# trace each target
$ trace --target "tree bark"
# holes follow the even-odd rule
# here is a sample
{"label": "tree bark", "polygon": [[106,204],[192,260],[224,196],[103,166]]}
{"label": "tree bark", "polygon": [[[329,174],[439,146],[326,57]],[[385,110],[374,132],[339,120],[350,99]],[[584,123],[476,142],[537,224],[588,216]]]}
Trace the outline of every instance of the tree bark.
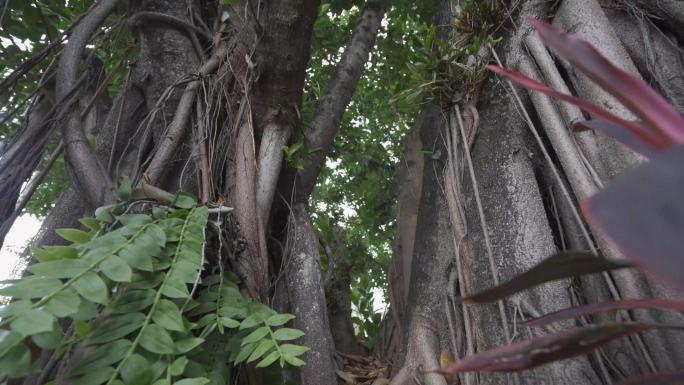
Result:
{"label": "tree bark", "polygon": [[330,331],[326,308],[326,302],[321,282],[319,248],[312,225],[304,204],[294,205],[291,217],[293,247],[286,262],[286,268],[285,273],[292,310],[295,315],[294,326],[306,333],[298,342],[312,349],[303,355],[303,359],[306,363],[301,370],[301,385],[336,384],[333,340]]}

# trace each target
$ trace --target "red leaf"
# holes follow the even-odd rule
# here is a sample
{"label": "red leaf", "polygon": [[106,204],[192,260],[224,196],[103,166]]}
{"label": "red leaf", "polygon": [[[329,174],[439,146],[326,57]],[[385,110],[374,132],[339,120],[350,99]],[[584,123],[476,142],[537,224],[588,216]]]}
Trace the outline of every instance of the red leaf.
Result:
{"label": "red leaf", "polygon": [[684,384],[684,372],[669,372],[667,373],[658,373],[625,380],[619,382],[614,385],[674,385],[678,384],[679,385]]}
{"label": "red leaf", "polygon": [[582,306],[567,308],[554,312],[546,314],[540,317],[529,320],[522,323],[523,326],[538,327],[542,327],[554,322],[558,322],[563,320],[577,318],[582,316],[620,310],[643,309],[676,310],[684,311],[684,302],[671,300],[659,299],[632,299],[630,300],[610,301],[590,304]]}
{"label": "red leaf", "polygon": [[447,367],[435,371],[447,375],[461,372],[484,371],[498,371],[509,372],[530,369],[547,363],[569,358],[587,353],[615,339],[653,328],[677,328],[672,326],[662,325],[632,324],[621,323],[612,323],[572,329],[554,334],[542,336],[485,351],[465,358],[455,362]]}
{"label": "red leaf", "polygon": [[640,79],[614,65],[600,54],[592,45],[580,38],[539,20],[528,18],[529,22],[535,27],[544,43],[551,48],[560,56],[582,71],[597,84],[614,96],[657,133],[659,137],[665,140],[667,145],[678,143],[684,143],[684,120],[677,110],[669,104],[667,100]]}
{"label": "red leaf", "polygon": [[656,155],[648,162],[617,178],[613,182],[589,199],[582,202],[582,209],[584,216],[620,249],[624,256],[684,293],[684,254],[682,250],[684,230],[684,205],[682,199],[684,187],[684,145],[680,145]]}
{"label": "red leaf", "polygon": [[571,103],[577,106],[581,109],[605,121],[627,129],[630,133],[625,133],[624,130],[613,131],[604,133],[623,143],[628,144],[632,142],[634,137],[638,138],[646,147],[658,150],[665,148],[666,143],[643,126],[621,118],[597,106],[582,99],[555,91],[549,88],[545,85],[532,79],[521,73],[497,66],[491,65],[486,65],[487,69],[503,76],[522,87],[544,93],[549,96],[558,99]]}
{"label": "red leaf", "polygon": [[523,290],[551,281],[587,274],[597,273],[610,270],[633,267],[629,264],[624,262],[611,261],[583,252],[561,252],[548,258],[526,271],[506,282],[494,287],[466,297],[460,298],[460,301],[468,303],[483,303],[492,302],[512,295]]}
{"label": "red leaf", "polygon": [[[605,135],[620,141],[633,150],[645,156],[650,158],[656,153],[652,148],[647,146],[636,136],[630,131],[625,129],[625,127],[597,119],[587,121],[579,121],[572,124],[571,129],[574,132],[579,132],[589,130],[599,131]],[[632,124],[643,125],[639,122],[632,122]]]}

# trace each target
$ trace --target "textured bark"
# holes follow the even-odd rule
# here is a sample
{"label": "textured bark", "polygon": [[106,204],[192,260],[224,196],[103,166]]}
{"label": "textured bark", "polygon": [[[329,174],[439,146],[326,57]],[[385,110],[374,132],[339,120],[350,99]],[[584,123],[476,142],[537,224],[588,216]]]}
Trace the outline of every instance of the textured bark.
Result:
{"label": "textured bark", "polygon": [[333,340],[330,331],[326,308],[326,301],[321,282],[319,249],[309,215],[306,210],[304,204],[296,204],[293,208],[291,219],[293,246],[289,254],[285,273],[292,311],[295,315],[294,326],[306,333],[297,343],[307,346],[312,349],[301,357],[307,364],[301,368],[301,385],[336,384]]}
{"label": "textured bark", "polygon": [[[552,23],[574,33],[591,43],[607,58],[617,66],[629,72],[637,74],[636,68],[616,35],[610,26],[610,22],[603,12],[596,0],[579,0],[575,1],[563,1]],[[578,136],[579,141],[592,164],[603,181],[608,181],[639,163],[643,161],[642,157],[632,152],[622,145],[613,140],[601,135],[585,136]],[[611,95],[591,81],[587,76],[563,62],[566,71],[570,74],[571,80],[578,94],[585,99],[621,117],[634,120],[633,114],[621,104]]]}
{"label": "textured bark", "polygon": [[615,31],[619,31],[618,36],[643,77],[656,87],[678,108],[680,112],[684,112],[684,55],[677,45],[677,41],[666,36],[659,28],[648,21],[645,16],[631,14],[627,12],[610,8],[603,8]]}
{"label": "textured bark", "polygon": [[[502,282],[523,272],[555,252],[556,248],[535,175],[535,163],[541,161],[525,125],[502,84],[495,85],[496,81],[489,81],[484,88],[481,101],[478,105],[480,120],[479,134],[472,150],[472,156],[495,260],[496,272]],[[466,293],[474,293],[493,286],[491,266],[487,262],[482,230],[478,223],[478,214],[472,189],[467,187],[464,193],[466,197],[466,217],[468,222],[470,251],[463,259]],[[508,321],[515,325],[516,321],[572,305],[568,289],[569,281],[552,283],[520,293],[504,301]],[[535,370],[519,373],[519,381],[523,384],[551,383],[556,384],[599,383],[597,376],[586,358],[581,357],[545,366]],[[507,344],[501,329],[503,324],[497,307],[493,305],[469,305],[473,325],[476,352]],[[481,373],[480,382],[490,384],[506,384],[512,381],[511,375]],[[519,329],[512,336],[513,340],[524,339],[537,335],[538,331]]]}
{"label": "textured bark", "polygon": [[670,31],[676,35],[680,41],[684,41],[684,3],[678,0],[636,0],[636,4],[655,16],[660,19],[664,20],[666,25]]}
{"label": "textured bark", "polygon": [[[152,185],[158,184],[168,172],[173,168],[168,166],[173,164],[178,152],[180,146],[188,135],[188,125],[195,101],[197,92],[202,80],[193,80],[187,84],[179,101],[171,121],[162,134],[162,135],[156,138],[156,150],[150,161],[145,173],[145,179]],[[197,70],[200,78],[209,75],[217,70],[221,61],[226,53],[224,49],[219,48],[214,55]]]}
{"label": "textured bark", "polygon": [[[190,37],[183,31],[172,25],[158,21],[146,21],[132,26],[138,37],[140,52],[140,56],[135,66],[134,81],[139,88],[144,90],[148,109],[161,108],[150,123],[151,137],[154,144],[158,142],[164,132],[167,123],[172,121],[178,104],[183,94],[183,88],[175,87],[162,105],[157,107],[158,102],[169,88],[183,77],[196,71],[200,64],[199,59],[195,53]],[[184,0],[144,0],[136,11],[153,12],[174,17],[184,21],[188,23],[188,3]]]}

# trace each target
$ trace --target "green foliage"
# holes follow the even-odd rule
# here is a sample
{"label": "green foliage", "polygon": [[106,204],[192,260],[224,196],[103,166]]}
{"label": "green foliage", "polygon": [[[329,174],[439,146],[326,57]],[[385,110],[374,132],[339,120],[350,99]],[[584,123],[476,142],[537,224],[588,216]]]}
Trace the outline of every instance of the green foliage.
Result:
{"label": "green foliage", "polygon": [[[29,340],[44,349],[57,349],[55,354],[62,355],[71,349],[88,350],[87,354],[78,354],[67,375],[78,384],[224,384],[229,380],[230,366],[253,361],[260,368],[278,361],[280,365],[300,366],[304,364],[298,357],[309,349],[286,342],[302,337],[301,331],[283,326],[295,316],[279,314],[264,305],[242,298],[233,274],[221,272],[207,275],[205,271],[205,232],[209,208],[197,205],[193,197],[179,193],[174,209],[155,209],[153,215],[129,212],[130,206],[119,204],[98,211],[97,217],[80,220],[89,230],[59,229],[59,235],[72,243],[67,246],[48,246],[33,251],[38,262],[28,268],[33,275],[10,282],[0,290],[0,294],[13,297],[13,302],[1,309],[0,314],[0,380],[24,376],[39,369],[31,357]],[[74,334],[62,332],[60,317],[72,320],[74,327]],[[122,197],[130,194],[130,183],[124,182],[120,190]]]}
{"label": "green foliage", "polygon": [[352,304],[355,311],[352,320],[356,327],[358,336],[364,341],[364,345],[370,349],[374,348],[379,337],[381,326],[382,314],[374,311],[374,299],[373,286],[370,279],[366,276],[360,275],[352,287]]}
{"label": "green foliage", "polygon": [[[389,96],[397,94],[413,83],[408,64],[421,47],[411,36],[427,29],[432,17],[431,2],[400,1],[394,2],[387,14],[373,50],[350,103],[341,122],[340,132],[328,157],[327,166],[322,172],[312,198],[311,209],[316,228],[329,245],[333,239],[327,236],[334,225],[343,229],[348,252],[352,263],[352,290],[359,292],[372,289],[383,294],[387,286],[387,271],[391,257],[391,244],[396,216],[396,168],[402,160],[401,138],[410,128],[419,108],[417,103],[403,99],[388,104]],[[304,125],[311,120],[317,103],[322,96],[334,69],[357,21],[364,2],[341,0],[324,4],[315,25],[310,66],[307,75],[303,113]],[[375,328],[369,326],[382,316],[371,312],[355,314],[355,325],[360,337],[367,342]],[[366,277],[363,286],[360,277]],[[328,266],[324,256],[323,265]]]}

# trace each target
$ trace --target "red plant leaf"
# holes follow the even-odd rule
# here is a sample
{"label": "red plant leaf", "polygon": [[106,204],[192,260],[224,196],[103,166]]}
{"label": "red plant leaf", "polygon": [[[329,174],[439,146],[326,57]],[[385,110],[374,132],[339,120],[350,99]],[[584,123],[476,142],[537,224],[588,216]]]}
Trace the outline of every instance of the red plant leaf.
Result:
{"label": "red plant leaf", "polygon": [[[491,71],[503,76],[522,87],[544,93],[549,96],[558,99],[571,103],[583,110],[609,123],[626,128],[626,130],[621,130],[606,132],[604,133],[625,144],[632,143],[635,137],[642,142],[644,146],[658,150],[665,148],[667,144],[644,126],[635,123],[621,118],[591,103],[577,97],[558,92],[549,88],[545,85],[519,72],[493,65],[487,65],[486,68]],[[628,129],[629,133],[625,132]]]}
{"label": "red plant leaf", "polygon": [[552,323],[564,320],[576,318],[587,315],[602,313],[620,310],[643,309],[675,310],[684,311],[684,302],[672,300],[660,299],[629,299],[631,300],[609,301],[567,308],[546,314],[540,317],[525,321],[521,325],[532,327],[542,327]]}
{"label": "red plant leaf", "polygon": [[528,22],[532,24],[538,32],[543,42],[552,49],[560,56],[585,73],[589,78],[614,96],[657,133],[670,144],[684,143],[684,120],[677,110],[669,104],[667,100],[640,79],[614,65],[604,57],[589,43],[578,37],[539,20],[528,18]]}
{"label": "red plant leaf", "polygon": [[546,282],[587,274],[596,273],[617,269],[632,267],[629,263],[611,261],[583,252],[562,252],[548,258],[523,273],[504,283],[476,294],[460,298],[460,301],[468,303],[484,303],[496,301],[524,290]]}
{"label": "red plant leaf", "polygon": [[485,351],[462,359],[455,362],[447,367],[434,371],[443,374],[448,375],[461,372],[484,371],[497,371],[510,372],[530,369],[544,364],[585,354],[615,339],[642,331],[655,328],[679,328],[675,326],[626,323],[611,323],[605,324],[576,328],[549,335],[541,336]]}
{"label": "red plant leaf", "polygon": [[[630,131],[625,129],[625,127],[611,123],[598,119],[587,121],[579,121],[574,123],[571,127],[571,131],[578,132],[589,130],[599,131],[605,135],[616,139],[620,141],[628,147],[637,152],[649,158],[657,153],[652,148],[647,146],[636,136]],[[640,122],[632,122],[632,124],[642,125]]]}
{"label": "red plant leaf", "polygon": [[610,184],[592,197],[582,202],[582,211],[589,222],[593,224],[621,250],[624,256],[684,293],[684,280],[682,276],[684,269],[684,254],[682,247],[682,241],[684,234],[684,205],[682,200],[684,188],[684,146],[680,145],[656,155],[648,162],[617,178]]}
{"label": "red plant leaf", "polygon": [[649,375],[624,380],[617,383],[614,385],[674,385],[678,384],[679,385],[684,384],[684,372],[668,372],[666,373],[657,373]]}

